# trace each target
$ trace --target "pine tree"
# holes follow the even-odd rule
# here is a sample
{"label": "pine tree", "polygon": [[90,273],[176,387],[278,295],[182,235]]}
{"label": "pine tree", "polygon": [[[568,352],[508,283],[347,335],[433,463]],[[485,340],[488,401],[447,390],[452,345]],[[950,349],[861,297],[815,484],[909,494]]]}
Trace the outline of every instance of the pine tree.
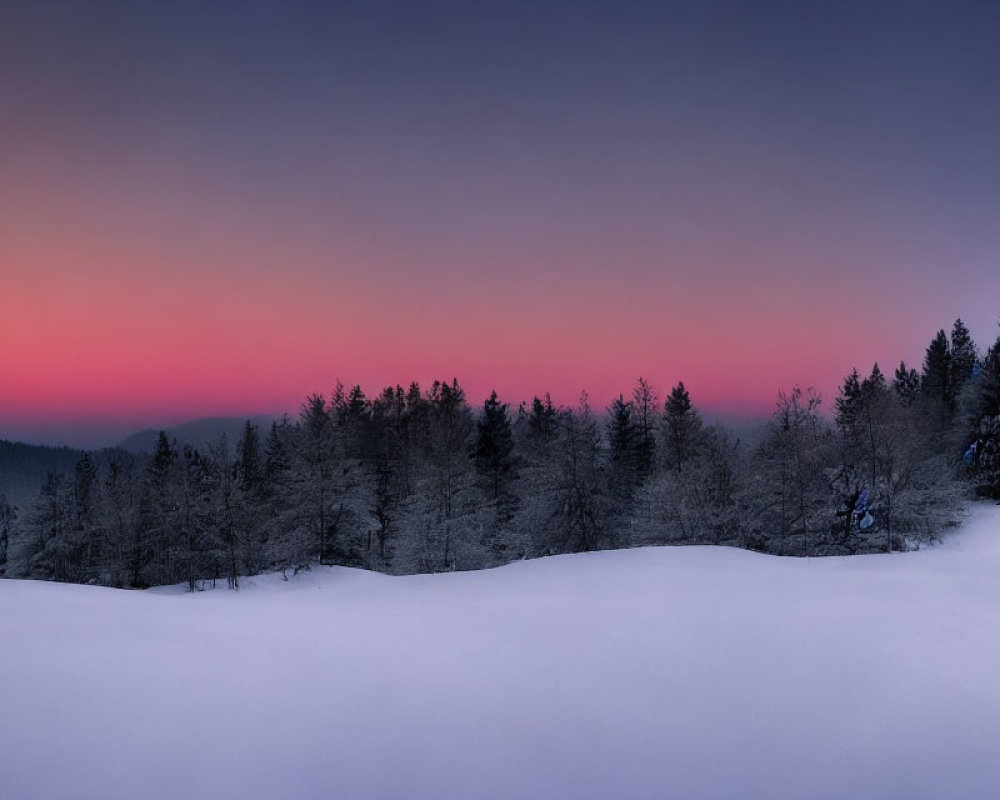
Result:
{"label": "pine tree", "polygon": [[48,473],[38,498],[29,510],[25,523],[18,539],[18,546],[13,560],[18,564],[13,574],[28,577],[59,581],[72,581],[77,575],[71,556],[70,531],[71,522],[70,501],[65,484],[65,476],[60,473]]}
{"label": "pine tree", "polygon": [[939,424],[948,418],[953,410],[953,395],[951,382],[952,370],[951,352],[947,336],[944,330],[940,330],[927,348],[925,355],[921,380],[921,393],[938,419]]}
{"label": "pine tree", "polygon": [[978,375],[973,379],[970,404],[971,408],[973,459],[971,466],[978,494],[1000,500],[1000,337],[998,337],[984,358]]}
{"label": "pine tree", "polygon": [[528,417],[529,438],[533,443],[544,447],[554,439],[558,432],[558,412],[552,402],[550,395],[546,393],[544,402],[537,395],[533,398],[531,411]]}
{"label": "pine tree", "polygon": [[[482,415],[477,424],[477,433],[476,444],[473,454],[478,474],[484,482],[487,493],[494,503],[500,504],[509,499],[509,485],[514,476],[513,439],[507,405],[499,402],[496,391],[493,391],[484,404]],[[508,513],[509,509],[504,509],[504,514]]]}
{"label": "pine tree", "polygon": [[362,461],[371,453],[372,441],[372,407],[360,385],[355,384],[347,395],[340,401],[340,405],[336,410],[337,424],[344,432],[345,455],[349,458]]}
{"label": "pine tree", "polygon": [[864,380],[861,387],[862,394],[869,397],[874,394],[877,394],[887,390],[887,382],[876,361],[871,372]]}
{"label": "pine tree", "polygon": [[248,420],[245,424],[237,445],[234,469],[236,501],[236,523],[242,537],[247,569],[251,573],[265,569],[267,565],[267,547],[268,533],[264,524],[265,484],[264,474],[265,470],[257,426]]}
{"label": "pine tree", "polygon": [[97,576],[94,570],[98,544],[95,540],[97,535],[96,526],[96,511],[98,480],[98,468],[90,454],[86,452],[77,463],[74,472],[74,484],[73,488],[75,540],[74,545],[79,551],[80,566],[82,574],[87,581]]}
{"label": "pine tree", "polygon": [[908,369],[905,362],[901,361],[894,374],[894,378],[892,386],[893,390],[904,406],[908,407],[912,405],[919,395],[920,383],[920,377],[915,369]]}
{"label": "pine tree", "polygon": [[984,358],[981,366],[980,373],[976,379],[975,404],[975,413],[978,420],[986,417],[994,417],[1000,415],[1000,337],[998,337]]}
{"label": "pine tree", "polygon": [[950,348],[951,361],[950,366],[950,388],[952,397],[957,398],[961,395],[962,391],[971,378],[977,362],[977,355],[976,348],[969,331],[960,318],[954,324],[951,335]]}
{"label": "pine tree", "polygon": [[838,428],[847,435],[851,435],[858,427],[861,406],[863,401],[863,396],[860,375],[855,367],[845,379],[838,395],[834,402],[835,414],[835,420]]}
{"label": "pine tree", "polygon": [[385,563],[390,558],[389,541],[395,520],[395,512],[397,505],[397,497],[394,489],[395,481],[389,458],[377,460],[375,467],[375,479],[373,497],[372,515],[377,523],[376,534],[379,558]]}
{"label": "pine tree", "polygon": [[825,473],[829,435],[819,414],[820,398],[811,388],[806,394],[796,386],[789,395],[780,391],[777,408],[768,426],[768,433],[755,458],[755,464],[762,489],[762,507],[759,512],[763,540],[760,545],[772,551],[809,555],[822,529],[829,502],[827,479]]}
{"label": "pine tree", "polygon": [[636,459],[636,467],[640,480],[644,479],[653,473],[656,462],[656,436],[658,399],[655,392],[644,378],[640,377],[633,391],[633,407],[635,411]]}
{"label": "pine tree", "polygon": [[257,496],[262,490],[264,479],[264,467],[260,444],[258,427],[251,421],[247,419],[237,445],[236,460],[235,467],[239,488],[244,495],[250,497]]}
{"label": "pine tree", "polygon": [[325,564],[330,547],[329,539],[335,523],[331,507],[335,462],[337,457],[333,423],[323,395],[314,394],[309,396],[300,411],[298,452],[299,458],[299,468],[297,472],[298,493],[306,529],[311,531],[314,538],[316,556],[321,564]]}
{"label": "pine tree", "polygon": [[609,489],[615,512],[624,515],[629,513],[632,497],[640,481],[638,458],[638,440],[634,413],[635,409],[631,401],[625,401],[623,396],[619,395],[607,409],[608,419],[607,432],[610,449]]}
{"label": "pine tree", "polygon": [[428,527],[434,532],[427,538],[424,561],[428,566],[438,562],[442,569],[456,569],[456,545],[452,522],[463,510],[461,500],[470,475],[468,455],[474,426],[471,410],[466,401],[464,391],[455,379],[450,383],[435,380],[427,394],[427,444],[426,455],[429,468],[432,505],[436,518]]}
{"label": "pine tree", "polygon": [[9,545],[14,524],[16,517],[16,511],[3,493],[0,493],[0,577],[4,576],[7,570]]}
{"label": "pine tree", "polygon": [[215,537],[215,561],[227,578],[227,584],[230,589],[239,589],[239,576],[243,545],[243,539],[238,528],[237,514],[239,501],[236,481],[234,477],[237,472],[230,449],[227,435],[223,433],[218,443],[210,450],[208,466],[210,471],[211,489],[211,516]]}
{"label": "pine tree", "polygon": [[156,450],[147,469],[143,488],[141,521],[134,528],[131,557],[132,571],[132,587],[145,588],[164,580],[167,575],[173,576],[173,563],[176,557],[175,549],[179,537],[180,485],[178,466],[179,455],[177,449],[167,436],[166,432],[161,430],[158,435]]}
{"label": "pine tree", "polygon": [[208,532],[211,524],[210,512],[211,475],[208,466],[197,450],[185,445],[180,455],[179,464],[181,475],[180,534],[184,544],[183,560],[189,591],[196,591],[198,578],[204,578],[210,570],[206,558]]}
{"label": "pine tree", "polygon": [[100,507],[101,526],[107,539],[103,567],[107,582],[118,587],[127,587],[135,576],[133,556],[137,540],[141,541],[141,510],[142,502],[141,471],[135,456],[120,450],[114,452],[109,460],[102,489],[103,498]]}
{"label": "pine tree", "polygon": [[1000,501],[1000,416],[985,416],[980,423],[976,445],[977,451],[974,465],[977,493],[982,496]]}
{"label": "pine tree", "polygon": [[553,495],[554,506],[552,515],[557,525],[556,552],[575,552],[595,550],[609,540],[606,528],[609,516],[608,499],[602,488],[604,484],[600,456],[600,437],[597,425],[584,392],[576,409],[566,411],[560,415],[560,433],[558,441],[558,459],[557,474]]}
{"label": "pine tree", "polygon": [[698,436],[702,427],[701,418],[691,402],[689,394],[683,382],[679,382],[671,391],[665,403],[663,421],[664,429],[666,462],[669,468],[679,475],[682,471],[684,464],[695,454]]}

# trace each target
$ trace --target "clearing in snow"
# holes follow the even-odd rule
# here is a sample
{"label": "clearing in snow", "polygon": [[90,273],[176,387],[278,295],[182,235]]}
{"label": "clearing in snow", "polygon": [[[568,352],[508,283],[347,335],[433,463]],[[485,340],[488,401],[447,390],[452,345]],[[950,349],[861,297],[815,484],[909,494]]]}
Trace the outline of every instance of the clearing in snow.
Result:
{"label": "clearing in snow", "polygon": [[0,795],[9,800],[52,798],[449,798],[994,798],[1000,783],[1000,507],[976,506],[965,526],[934,548],[906,554],[801,560],[712,547],[659,548],[556,557],[480,572],[399,578],[340,568],[315,569],[285,582],[273,575],[248,579],[243,590],[189,594],[176,587],[142,593],[47,583],[0,581]]}

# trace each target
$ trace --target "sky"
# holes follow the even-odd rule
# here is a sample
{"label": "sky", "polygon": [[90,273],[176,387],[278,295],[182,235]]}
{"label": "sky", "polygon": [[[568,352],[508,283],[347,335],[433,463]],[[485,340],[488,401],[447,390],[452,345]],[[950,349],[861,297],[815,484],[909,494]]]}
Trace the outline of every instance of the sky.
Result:
{"label": "sky", "polygon": [[147,2],[3,2],[0,6],[0,438],[95,446],[142,428],[207,416],[294,412],[308,392],[329,392],[338,378],[375,394],[383,385],[457,377],[475,403],[494,389],[512,405],[548,390],[558,402],[573,403],[583,388],[600,408],[643,376],[664,394],[680,379],[707,414],[767,415],[780,388],[815,385],[829,400],[850,367],[918,362],[933,333],[962,316],[982,346],[1000,334],[1000,47],[1000,3],[740,3]]}

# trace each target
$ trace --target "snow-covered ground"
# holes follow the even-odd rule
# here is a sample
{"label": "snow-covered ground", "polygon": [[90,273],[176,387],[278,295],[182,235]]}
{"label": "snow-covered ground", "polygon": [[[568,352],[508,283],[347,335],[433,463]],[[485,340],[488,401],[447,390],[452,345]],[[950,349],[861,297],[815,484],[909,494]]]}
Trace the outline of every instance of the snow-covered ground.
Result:
{"label": "snow-covered ground", "polygon": [[965,527],[936,548],[903,555],[800,560],[708,547],[648,549],[543,559],[485,572],[394,578],[339,568],[315,570],[285,583],[277,575],[251,579],[242,592],[137,592],[0,580],[0,798],[72,798],[443,798],[995,798],[1000,796],[1000,507],[976,507]]}

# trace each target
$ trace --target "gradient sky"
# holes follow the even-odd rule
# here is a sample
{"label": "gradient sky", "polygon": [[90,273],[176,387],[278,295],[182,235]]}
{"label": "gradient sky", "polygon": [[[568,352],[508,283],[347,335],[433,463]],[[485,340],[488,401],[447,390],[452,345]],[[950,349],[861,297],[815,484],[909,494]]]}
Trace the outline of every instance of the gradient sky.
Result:
{"label": "gradient sky", "polygon": [[598,407],[645,375],[662,393],[682,378],[703,410],[735,414],[768,413],[779,388],[815,384],[829,399],[850,367],[919,360],[933,332],[962,316],[981,345],[993,341],[1000,306],[1000,3],[778,3],[98,2],[0,1],[0,438],[95,445],[140,428],[202,416],[294,411],[307,392],[329,391],[337,377],[375,393],[383,384],[457,376],[477,403],[494,387],[512,404],[545,391],[568,403],[585,387]]}

